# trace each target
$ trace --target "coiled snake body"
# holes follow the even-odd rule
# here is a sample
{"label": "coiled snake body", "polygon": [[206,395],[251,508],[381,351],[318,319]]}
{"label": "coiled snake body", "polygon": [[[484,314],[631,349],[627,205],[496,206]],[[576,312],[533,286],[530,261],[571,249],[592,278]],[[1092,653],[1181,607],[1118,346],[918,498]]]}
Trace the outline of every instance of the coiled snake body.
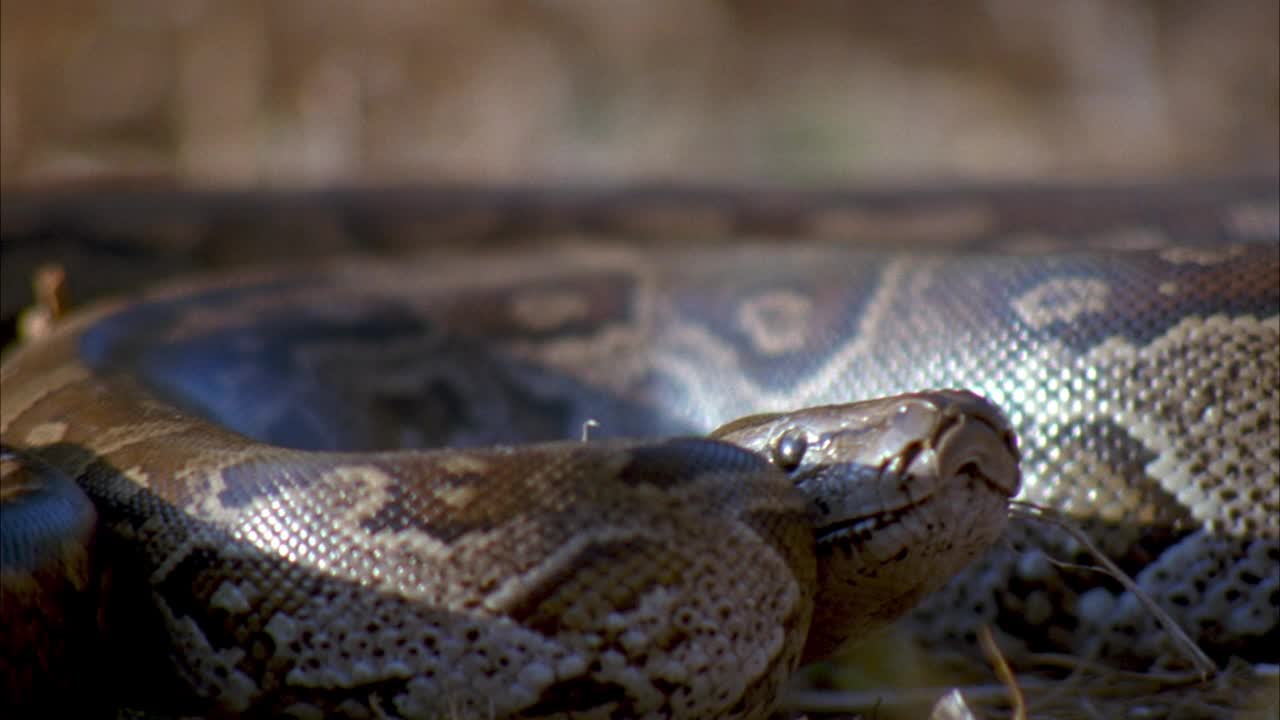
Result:
{"label": "coiled snake body", "polygon": [[[906,254],[824,242],[649,249],[577,243],[520,254],[426,255],[390,263],[351,261],[195,283],[90,310],[10,355],[2,368],[6,519],[37,518],[5,539],[5,572],[102,575],[96,559],[66,571],[37,540],[51,511],[24,506],[74,478],[89,491],[104,528],[89,544],[122,556],[108,571],[112,593],[136,580],[137,599],[106,606],[178,668],[183,708],[369,716],[761,716],[800,659],[821,657],[920,600],[998,536],[1019,475],[1010,430],[1021,438],[1023,497],[1073,513],[1212,655],[1275,661],[1280,570],[1280,451],[1275,403],[1280,362],[1280,261],[1274,243],[1067,249],[1022,254],[945,251]],[[1011,538],[915,614],[916,628],[931,643],[966,639],[982,623],[995,623],[1012,655],[1021,650],[1087,651],[1120,663],[1175,663],[1162,632],[1108,581],[1048,562],[1080,550],[1052,534],[1014,525]],[[38,687],[41,658],[9,654],[10,693]],[[696,435],[738,416],[815,407],[729,423],[712,439],[621,441],[604,438]],[[59,592],[6,585],[6,621],[22,596]],[[960,391],[896,396],[928,387],[969,387],[1005,410]],[[572,441],[587,420],[599,421],[598,439]],[[373,452],[439,445],[463,447],[449,451]],[[59,527],[57,549],[77,523]]]}

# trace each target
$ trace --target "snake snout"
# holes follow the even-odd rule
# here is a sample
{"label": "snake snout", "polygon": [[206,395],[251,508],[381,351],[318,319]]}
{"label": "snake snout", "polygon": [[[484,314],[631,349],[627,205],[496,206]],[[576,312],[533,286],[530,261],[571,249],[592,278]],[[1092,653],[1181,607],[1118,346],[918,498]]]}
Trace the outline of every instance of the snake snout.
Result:
{"label": "snake snout", "polygon": [[1001,494],[1011,497],[1019,492],[1021,480],[1016,434],[999,408],[981,396],[962,390],[933,390],[884,399],[876,409],[880,417],[854,432],[844,431],[855,438],[857,443],[847,442],[842,452],[865,463],[878,463],[887,472],[905,482],[904,489],[917,500],[924,494],[930,494],[952,478],[967,477],[979,479]]}
{"label": "snake snout", "polygon": [[971,392],[946,390],[927,393],[937,405],[938,419],[930,443],[936,454],[939,477],[965,476],[979,478],[1006,496],[1014,497],[1021,487],[1020,458],[1016,434],[1003,414],[993,403]]}

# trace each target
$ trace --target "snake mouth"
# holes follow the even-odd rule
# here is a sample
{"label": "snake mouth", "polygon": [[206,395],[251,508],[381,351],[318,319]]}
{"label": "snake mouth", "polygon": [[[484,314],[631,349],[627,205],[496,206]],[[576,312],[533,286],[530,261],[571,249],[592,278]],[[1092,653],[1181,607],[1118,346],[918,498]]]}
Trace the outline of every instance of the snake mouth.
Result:
{"label": "snake mouth", "polygon": [[844,536],[856,536],[866,539],[881,530],[900,523],[903,518],[915,512],[933,500],[933,494],[917,501],[888,510],[846,519],[816,527],[814,535],[818,543],[828,542]]}

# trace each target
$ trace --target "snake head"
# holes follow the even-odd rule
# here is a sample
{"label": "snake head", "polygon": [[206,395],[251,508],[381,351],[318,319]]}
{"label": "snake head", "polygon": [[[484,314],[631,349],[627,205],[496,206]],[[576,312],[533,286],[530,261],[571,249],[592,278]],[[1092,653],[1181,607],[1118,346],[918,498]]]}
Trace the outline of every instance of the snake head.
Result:
{"label": "snake head", "polygon": [[788,475],[806,499],[815,534],[819,584],[814,617],[805,651],[807,661],[824,657],[903,614],[989,547],[1003,533],[1009,502],[1021,485],[1016,435],[998,407],[968,391],[938,390],[854,403],[742,418],[715,430],[711,436],[760,452]]}

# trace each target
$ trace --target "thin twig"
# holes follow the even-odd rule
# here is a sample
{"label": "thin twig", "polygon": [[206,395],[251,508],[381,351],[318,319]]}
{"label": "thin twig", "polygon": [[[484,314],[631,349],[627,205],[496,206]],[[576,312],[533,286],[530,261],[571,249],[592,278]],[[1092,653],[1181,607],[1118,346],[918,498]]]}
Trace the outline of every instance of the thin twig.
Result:
{"label": "thin twig", "polygon": [[994,668],[997,678],[1007,687],[1012,707],[1012,716],[1014,720],[1028,720],[1025,696],[1006,660],[1000,650],[994,638],[988,625],[984,624],[978,628],[978,637],[981,648]]}
{"label": "thin twig", "polygon": [[1044,668],[1057,668],[1069,670],[1075,673],[1086,671],[1099,675],[1104,675],[1131,681],[1146,681],[1158,687],[1175,687],[1194,684],[1204,680],[1198,671],[1176,672],[1141,671],[1127,670],[1092,661],[1071,655],[1055,653],[1033,653],[1026,656],[1023,665]]}
{"label": "thin twig", "polygon": [[1175,645],[1183,651],[1199,672],[1201,680],[1207,680],[1217,672],[1216,665],[1166,612],[1123,571],[1110,560],[1077,525],[1056,511],[1029,503],[1014,500],[1011,504],[1012,515],[1046,523],[1057,527],[1070,535],[1088,550],[1110,575],[1123,585],[1148,610],[1175,641]]}

